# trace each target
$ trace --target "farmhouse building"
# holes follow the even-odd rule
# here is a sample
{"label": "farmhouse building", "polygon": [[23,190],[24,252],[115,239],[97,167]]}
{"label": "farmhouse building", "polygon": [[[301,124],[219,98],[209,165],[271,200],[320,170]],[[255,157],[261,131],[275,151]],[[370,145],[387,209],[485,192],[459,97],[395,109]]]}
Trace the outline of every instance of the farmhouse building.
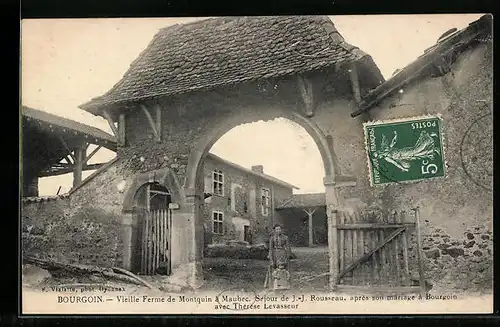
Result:
{"label": "farmhouse building", "polygon": [[248,169],[226,160],[213,154],[209,153],[206,158],[204,164],[205,192],[208,196],[205,200],[204,208],[205,212],[205,218],[204,222],[206,243],[214,243],[226,240],[238,240],[253,243],[264,243],[273,226],[278,220],[275,210],[277,203],[280,203],[292,195],[295,186],[271,176],[264,174],[263,166],[258,165]]}

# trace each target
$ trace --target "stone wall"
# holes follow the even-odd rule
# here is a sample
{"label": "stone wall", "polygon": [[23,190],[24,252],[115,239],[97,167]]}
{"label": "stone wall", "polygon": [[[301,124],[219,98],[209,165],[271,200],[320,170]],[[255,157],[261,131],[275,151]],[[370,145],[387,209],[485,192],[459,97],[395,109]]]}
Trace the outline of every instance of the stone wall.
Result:
{"label": "stone wall", "polygon": [[69,199],[57,199],[52,201],[24,203],[22,214],[22,235],[23,255],[36,257],[44,259],[53,259],[60,262],[86,264],[106,267],[121,266],[123,262],[122,236],[116,225],[120,223],[120,217],[103,209],[91,207],[72,208]]}
{"label": "stone wall", "polygon": [[387,98],[370,111],[371,120],[379,120],[417,116],[429,114],[440,114],[443,119],[443,128],[446,166],[446,178],[438,179],[409,184],[396,184],[371,188],[369,184],[366,157],[362,138],[350,146],[364,150],[352,164],[352,170],[358,178],[358,186],[353,189],[353,196],[360,198],[366,204],[378,206],[391,210],[407,210],[418,205],[421,209],[421,217],[455,237],[461,237],[468,225],[485,224],[491,229],[493,204],[492,191],[492,169],[493,165],[492,146],[492,56],[491,45],[480,44],[461,54],[452,66],[452,71],[441,77],[426,77],[414,82],[392,96]]}
{"label": "stone wall", "polygon": [[[463,234],[459,236],[451,236],[444,229],[434,226],[430,221],[423,221],[422,245],[424,273],[425,278],[437,289],[450,289],[485,292],[491,292],[493,283],[493,241],[491,229],[484,225],[472,225],[465,228]],[[415,279],[418,275],[418,269],[416,265],[416,254],[415,249],[413,245],[409,254],[412,261],[412,274]],[[415,234],[410,241],[415,244]]]}
{"label": "stone wall", "polygon": [[[384,100],[370,111],[371,120],[380,120],[440,113],[443,119],[443,129],[445,148],[446,178],[407,184],[395,184],[373,188],[369,184],[365,153],[359,157],[358,163],[353,162],[353,170],[358,177],[358,186],[352,189],[353,196],[358,198],[360,207],[375,206],[389,210],[408,210],[419,205],[422,222],[423,246],[425,254],[426,277],[434,284],[454,288],[491,290],[492,276],[492,242],[491,237],[493,218],[492,176],[493,158],[492,135],[492,73],[492,43],[480,43],[462,53],[452,67],[452,71],[441,77],[428,76],[412,83]],[[363,144],[360,140],[352,146],[362,149]]]}

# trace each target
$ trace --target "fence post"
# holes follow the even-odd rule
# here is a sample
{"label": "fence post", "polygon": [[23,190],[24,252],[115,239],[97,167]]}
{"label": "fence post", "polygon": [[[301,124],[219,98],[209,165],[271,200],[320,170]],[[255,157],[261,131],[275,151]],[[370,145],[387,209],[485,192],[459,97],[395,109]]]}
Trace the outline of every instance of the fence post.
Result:
{"label": "fence post", "polygon": [[420,217],[419,208],[418,206],[412,210],[416,211],[415,212],[416,233],[417,239],[417,256],[418,260],[419,278],[419,282],[421,289],[421,293],[424,297],[426,293],[426,289],[424,273],[423,258],[421,246],[421,242],[420,221]]}
{"label": "fence post", "polygon": [[337,225],[337,210],[331,205],[330,205],[327,212],[328,218],[329,232],[328,234],[329,238],[328,242],[329,254],[329,287],[331,291],[335,290],[339,273],[338,256],[339,255],[338,250]]}

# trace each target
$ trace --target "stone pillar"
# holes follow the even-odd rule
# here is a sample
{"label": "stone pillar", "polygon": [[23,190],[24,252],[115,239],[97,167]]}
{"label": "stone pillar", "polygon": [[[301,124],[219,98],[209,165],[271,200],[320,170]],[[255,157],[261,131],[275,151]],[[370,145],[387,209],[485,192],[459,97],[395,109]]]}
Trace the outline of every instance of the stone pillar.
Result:
{"label": "stone pillar", "polygon": [[172,241],[172,275],[170,279],[173,283],[199,289],[203,283],[202,258],[203,252],[203,235],[204,231],[203,226],[203,192],[195,192],[189,189],[186,193],[185,202],[178,211],[173,211],[172,222],[172,234],[174,239]]}
{"label": "stone pillar", "polygon": [[134,228],[137,228],[137,221],[134,221],[132,212],[122,213],[122,224],[123,246],[123,265],[122,263],[124,269],[129,270],[133,269],[132,264],[132,254],[135,245],[133,241],[133,232]]}
{"label": "stone pillar", "polygon": [[335,182],[332,176],[327,176],[324,178],[326,210],[328,225],[328,239],[329,261],[329,287],[332,291],[336,288],[339,271],[339,258],[338,245],[337,222],[337,208],[340,206],[337,191],[335,188]]}

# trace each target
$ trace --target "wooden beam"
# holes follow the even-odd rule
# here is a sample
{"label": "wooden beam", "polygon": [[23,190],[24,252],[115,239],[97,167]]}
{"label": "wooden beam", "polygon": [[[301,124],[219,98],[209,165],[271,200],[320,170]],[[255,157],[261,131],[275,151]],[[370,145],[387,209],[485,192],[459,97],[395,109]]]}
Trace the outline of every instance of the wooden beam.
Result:
{"label": "wooden beam", "polygon": [[118,130],[114,123],[114,122],[111,116],[107,110],[105,110],[104,109],[103,114],[109,125],[114,135],[114,136],[118,138],[119,136]]}
{"label": "wooden beam", "polygon": [[154,134],[156,141],[159,141],[160,139],[159,134],[157,130],[157,126],[148,110],[145,106],[141,104],[140,106],[146,117]]}
{"label": "wooden beam", "polygon": [[316,210],[317,209],[309,210],[305,210],[304,208],[304,213],[305,211],[308,216],[308,243],[309,247],[312,247],[314,245],[313,234],[313,215]]}
{"label": "wooden beam", "polygon": [[162,122],[161,117],[161,108],[159,104],[158,103],[155,107],[156,111],[156,127],[158,135],[158,140],[156,141],[161,141]]}
{"label": "wooden beam", "polygon": [[331,290],[335,290],[338,283],[339,264],[338,259],[339,254],[338,251],[337,218],[337,210],[330,204],[327,209],[328,233],[329,267],[329,286]]}
{"label": "wooden beam", "polygon": [[[56,176],[65,174],[73,172],[75,170],[71,167],[64,167],[62,168],[58,168],[54,169],[52,168],[45,170],[38,174],[38,177],[45,177]],[[106,163],[99,163],[95,164],[85,165],[82,167],[82,171],[95,170],[99,168],[105,164]]]}
{"label": "wooden beam", "polygon": [[73,165],[66,163],[59,163],[61,162],[58,163],[53,165],[54,168],[65,168],[70,167]]}
{"label": "wooden beam", "polygon": [[99,145],[100,146],[98,146],[88,155],[86,157],[84,161],[84,165],[86,165],[91,158],[93,156],[103,147]]}
{"label": "wooden beam", "polygon": [[68,164],[72,165],[74,164],[74,160],[71,159],[75,158],[71,155],[71,153],[64,158],[68,163]]}
{"label": "wooden beam", "polygon": [[122,146],[125,145],[125,132],[126,128],[125,121],[125,114],[121,113],[119,116],[119,120],[118,127],[119,129],[118,144]]}
{"label": "wooden beam", "polygon": [[75,149],[75,156],[76,158],[73,169],[73,187],[76,188],[82,182],[82,178],[83,164],[85,159],[84,157],[85,155],[83,151],[83,147],[81,146]]}
{"label": "wooden beam", "polygon": [[83,149],[83,150],[85,154],[90,144],[89,142],[85,142]]}
{"label": "wooden beam", "polygon": [[367,223],[362,223],[358,224],[342,224],[337,227],[337,229],[342,230],[366,229],[387,229],[394,228],[411,227],[415,227],[415,223],[393,224],[387,224]]}
{"label": "wooden beam", "polygon": [[361,95],[359,81],[359,77],[357,71],[356,64],[352,62],[349,66],[348,73],[349,71],[349,77],[354,98],[357,106],[361,103]]}
{"label": "wooden beam", "polygon": [[419,207],[414,208],[415,214],[416,227],[417,247],[418,268],[419,274],[419,281],[422,295],[424,296],[426,292],[423,261],[422,262],[423,257],[421,248],[422,244],[420,229],[420,216]]}
{"label": "wooden beam", "polygon": [[340,273],[338,277],[338,281],[348,273],[354,269],[359,265],[369,259],[374,253],[378,251],[387,244],[391,241],[397,236],[405,230],[404,226],[400,228],[395,231],[378,245],[368,253],[363,256],[359,259],[352,263],[352,264],[345,268],[345,270]]}
{"label": "wooden beam", "polygon": [[314,115],[314,108],[315,104],[314,101],[313,88],[312,84],[310,80],[300,75],[297,75],[297,82],[300,93],[305,107],[305,112],[306,116],[311,117]]}
{"label": "wooden beam", "polygon": [[60,140],[64,148],[65,148],[69,155],[73,160],[74,163],[75,161],[75,157],[72,152],[73,152],[69,147],[65,141],[62,137],[59,137]]}

